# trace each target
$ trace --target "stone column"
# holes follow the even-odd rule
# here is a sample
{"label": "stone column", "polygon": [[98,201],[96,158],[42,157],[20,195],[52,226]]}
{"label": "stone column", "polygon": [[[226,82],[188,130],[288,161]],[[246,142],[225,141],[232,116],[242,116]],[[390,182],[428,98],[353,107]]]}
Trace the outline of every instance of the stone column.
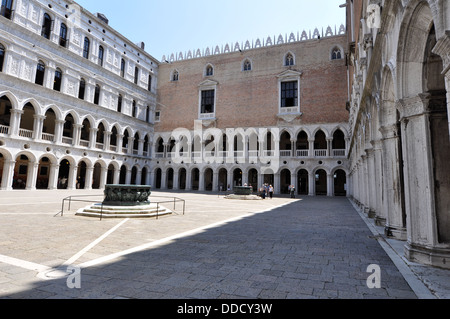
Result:
{"label": "stone column", "polygon": [[[430,117],[434,115],[430,112],[429,105],[431,96],[426,94],[417,97],[401,100],[399,106],[402,117],[402,129],[404,161],[405,189],[405,201],[408,214],[407,219],[408,230],[406,252],[407,257],[420,262],[442,264],[443,258],[433,256],[450,256],[450,250],[445,251],[439,242],[438,233],[438,218],[441,216],[436,204],[439,199],[438,188],[442,185],[435,185],[436,160],[433,156],[433,147],[430,126]],[[444,215],[449,213],[443,211]]]}
{"label": "stone column", "polygon": [[381,127],[380,130],[383,136],[382,144],[383,146],[383,174],[384,178],[383,193],[383,197],[386,199],[384,203],[384,209],[386,213],[386,230],[389,235],[402,240],[406,239],[406,230],[403,219],[402,197],[400,164],[399,160],[401,157],[399,147],[399,141],[397,124],[391,124],[393,125]]}
{"label": "stone column", "polygon": [[[274,193],[276,194],[280,194],[281,192],[281,185],[280,180],[281,176],[280,173],[276,173],[275,175],[274,173],[274,184],[276,185],[273,185],[274,189]],[[278,154],[279,156],[279,151]]]}
{"label": "stone column", "polygon": [[107,183],[107,180],[108,168],[102,166],[101,169],[100,180],[99,187],[100,189],[104,189]]}
{"label": "stone column", "polygon": [[82,130],[83,125],[79,124],[73,124],[73,145],[75,146],[79,146],[80,142],[81,132],[81,128]]}
{"label": "stone column", "polygon": [[89,148],[91,148],[91,149],[96,147],[96,142],[97,138],[98,128],[91,128],[93,127],[89,128]]}
{"label": "stone column", "polygon": [[105,151],[109,151],[110,149],[110,145],[112,132],[110,131],[104,131],[104,145],[103,150]]}
{"label": "stone column", "polygon": [[39,163],[37,162],[31,162],[31,160],[28,164],[27,176],[26,189],[29,190],[36,190],[36,184],[38,171]]}
{"label": "stone column", "polygon": [[71,164],[70,167],[69,171],[68,184],[67,188],[68,190],[72,190],[76,189],[76,182],[77,176],[78,166]]}
{"label": "stone column", "polygon": [[218,179],[218,173],[217,171],[213,171],[213,192],[217,192],[219,190]]}
{"label": "stone column", "polygon": [[309,184],[308,186],[309,192],[308,196],[315,196],[315,180],[316,180],[314,172],[309,172],[308,182]]}
{"label": "stone column", "polygon": [[21,116],[24,112],[25,111],[15,109],[11,109],[10,124],[10,129],[9,134],[13,137],[18,135],[19,133],[20,124]]}
{"label": "stone column", "polygon": [[43,124],[45,117],[46,116],[34,114],[33,116],[34,120],[33,129],[33,134],[32,138],[35,140],[41,140],[42,138]]}
{"label": "stone column", "polygon": [[49,190],[53,190],[57,189],[58,171],[60,166],[57,164],[50,164],[49,180],[48,184],[48,188]]}
{"label": "stone column", "polygon": [[327,196],[330,197],[334,196],[333,190],[334,188],[334,183],[333,174],[329,173],[327,173]]}
{"label": "stone column", "polygon": [[2,177],[1,190],[12,190],[12,188],[14,172],[16,161],[10,160],[5,160],[3,164],[3,170]]}
{"label": "stone column", "polygon": [[85,188],[84,189],[88,190],[92,190],[93,175],[94,167],[92,166],[90,166],[86,168],[85,184]]}
{"label": "stone column", "polygon": [[65,122],[64,120],[55,120],[55,138],[54,140],[56,144],[61,144],[62,142],[63,130],[63,126]]}

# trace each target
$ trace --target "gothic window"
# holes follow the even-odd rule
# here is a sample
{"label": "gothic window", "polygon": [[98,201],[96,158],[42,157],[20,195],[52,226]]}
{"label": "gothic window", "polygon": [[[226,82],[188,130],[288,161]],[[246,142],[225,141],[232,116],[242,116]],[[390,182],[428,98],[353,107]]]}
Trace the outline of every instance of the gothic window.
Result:
{"label": "gothic window", "polygon": [[123,77],[125,76],[125,60],[123,59],[122,58],[121,63],[120,76]]}
{"label": "gothic window", "polygon": [[83,57],[87,59],[89,59],[90,43],[90,42],[89,38],[85,37],[84,41],[83,52]]}
{"label": "gothic window", "polygon": [[79,87],[78,98],[84,100],[85,96],[85,92],[86,84],[85,80],[82,78],[80,81]]}
{"label": "gothic window", "polygon": [[342,59],[342,54],[340,49],[338,48],[334,48],[332,51],[331,59],[334,60],[338,60]]}
{"label": "gothic window", "polygon": [[52,21],[50,16],[46,13],[45,12],[44,16],[42,28],[41,32],[41,36],[42,36],[47,39],[50,39],[50,37],[52,26]]}
{"label": "gothic window", "polygon": [[286,66],[293,66],[295,64],[294,60],[294,56],[290,53],[288,53],[287,55],[286,53],[284,64]]}
{"label": "gothic window", "polygon": [[42,85],[44,84],[45,66],[45,64],[41,61],[39,61],[37,66],[36,73],[35,84]]}
{"label": "gothic window", "polygon": [[215,90],[205,90],[201,91],[201,114],[205,114],[214,113],[214,106],[215,94]]}
{"label": "gothic window", "polygon": [[137,113],[137,109],[136,102],[137,101],[133,100],[132,105],[132,117],[136,117]]}
{"label": "gothic window", "polygon": [[101,46],[99,46],[98,59],[98,64],[101,66],[103,66],[104,54],[104,48]]}
{"label": "gothic window", "polygon": [[251,71],[252,69],[252,65],[250,60],[246,59],[243,64],[243,71]]}
{"label": "gothic window", "polygon": [[139,76],[139,68],[137,67],[135,67],[134,82],[136,84],[138,84]]}
{"label": "gothic window", "polygon": [[293,107],[298,106],[298,81],[290,81],[286,82],[281,82],[281,107]]}
{"label": "gothic window", "polygon": [[173,70],[172,77],[172,81],[178,81],[179,79],[179,73],[176,69],[174,72]]}
{"label": "gothic window", "polygon": [[62,77],[62,73],[61,69],[57,68],[55,71],[54,82],[53,89],[56,91],[60,91],[61,89]]}
{"label": "gothic window", "polygon": [[60,38],[59,42],[60,46],[65,47],[66,47],[67,43],[67,26],[63,23],[61,23],[60,30]]}
{"label": "gothic window", "polygon": [[2,0],[1,11],[1,15],[8,19],[11,19],[12,15],[12,12],[13,0]]}
{"label": "gothic window", "polygon": [[95,88],[94,99],[94,104],[99,105],[100,97],[100,86],[98,85],[97,84]]}
{"label": "gothic window", "polygon": [[210,65],[209,64],[206,68],[205,75],[208,76],[213,76],[214,71],[212,66]]}
{"label": "gothic window", "polygon": [[122,111],[122,102],[123,100],[122,95],[119,95],[118,97],[117,112],[121,113]]}
{"label": "gothic window", "polygon": [[146,109],[146,122],[150,123],[150,106],[147,106]]}
{"label": "gothic window", "polygon": [[3,68],[5,56],[5,48],[1,43],[0,46],[0,72],[3,72]]}

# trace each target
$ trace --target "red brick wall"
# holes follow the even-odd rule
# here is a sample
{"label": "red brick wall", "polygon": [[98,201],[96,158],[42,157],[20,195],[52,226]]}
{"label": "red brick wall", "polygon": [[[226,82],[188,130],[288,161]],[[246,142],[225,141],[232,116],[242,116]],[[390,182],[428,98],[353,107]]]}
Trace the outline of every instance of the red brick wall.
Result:
{"label": "red brick wall", "polygon": [[[301,94],[300,107],[303,114],[300,119],[296,120],[291,124],[334,123],[348,121],[348,113],[345,108],[347,97],[347,68],[344,60],[330,61],[331,49],[336,45],[347,48],[347,36],[334,37],[254,49],[240,53],[236,52],[181,61],[161,65],[159,70],[158,91],[159,104],[156,109],[161,111],[161,122],[155,126],[155,131],[168,132],[178,128],[194,129],[194,121],[198,118],[199,98],[199,84],[208,78],[218,82],[216,93],[216,109],[217,127],[223,129],[237,127],[255,127],[274,126],[286,123],[277,117],[279,102],[278,75],[289,69],[283,65],[283,57],[288,52],[292,52],[296,58],[296,63],[291,69],[303,72],[300,81],[300,90]],[[202,75],[208,62],[214,66],[214,76],[206,78]],[[248,57],[252,62],[252,71],[243,73],[241,63]],[[174,69],[179,70],[179,82],[170,82],[170,76]]]}

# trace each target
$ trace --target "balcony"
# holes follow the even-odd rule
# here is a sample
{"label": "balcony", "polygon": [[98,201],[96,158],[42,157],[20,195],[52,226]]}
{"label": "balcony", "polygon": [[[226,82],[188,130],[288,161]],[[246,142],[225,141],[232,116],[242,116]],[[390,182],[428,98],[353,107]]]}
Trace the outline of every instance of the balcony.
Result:
{"label": "balcony", "polygon": [[9,133],[9,126],[1,125],[0,126],[0,134],[3,134],[8,135]]}

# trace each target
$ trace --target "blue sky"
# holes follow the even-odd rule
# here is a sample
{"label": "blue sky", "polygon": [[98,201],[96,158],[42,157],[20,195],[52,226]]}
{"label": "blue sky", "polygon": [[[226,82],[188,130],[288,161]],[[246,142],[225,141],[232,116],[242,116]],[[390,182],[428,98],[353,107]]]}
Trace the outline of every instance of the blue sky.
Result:
{"label": "blue sky", "polygon": [[146,46],[146,51],[160,61],[163,55],[168,56],[172,53],[192,51],[224,45],[228,43],[243,42],[247,40],[265,39],[269,36],[288,35],[292,32],[313,31],[316,26],[320,30],[329,26],[333,28],[345,23],[345,9],[339,8],[346,0],[173,0],[169,1],[153,0],[127,0],[125,7],[122,0],[76,0],[78,4],[94,14],[98,12],[104,13],[109,20],[110,26],[135,43],[143,41]]}

